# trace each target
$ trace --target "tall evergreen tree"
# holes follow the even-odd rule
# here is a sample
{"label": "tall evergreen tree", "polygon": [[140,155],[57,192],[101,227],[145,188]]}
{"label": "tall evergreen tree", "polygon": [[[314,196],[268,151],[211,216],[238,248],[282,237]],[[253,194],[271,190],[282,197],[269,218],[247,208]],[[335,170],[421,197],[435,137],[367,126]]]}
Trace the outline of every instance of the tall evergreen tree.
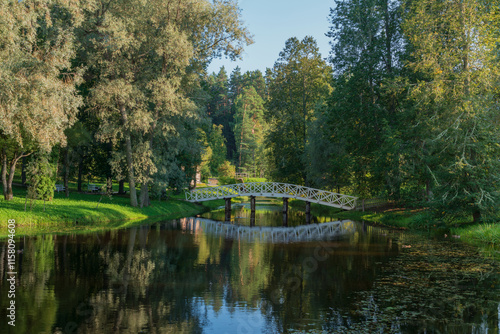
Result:
{"label": "tall evergreen tree", "polygon": [[498,113],[498,81],[499,77],[498,46],[500,42],[498,1],[457,0],[453,1],[407,1],[404,29],[413,48],[413,60],[408,67],[421,75],[422,79],[410,89],[414,105],[415,119],[412,125],[422,134],[421,141],[417,144],[421,149],[420,161],[428,171],[432,179],[433,202],[438,208],[437,212],[449,214],[467,212],[473,216],[474,221],[479,221],[484,214],[491,214],[497,210],[499,203],[498,183],[500,176],[500,135]]}
{"label": "tall evergreen tree", "polygon": [[258,175],[264,172],[264,136],[267,129],[264,119],[264,103],[262,99],[257,93],[254,86],[243,88],[242,93],[236,98],[235,105],[236,112],[233,126],[236,139],[238,158],[238,167],[242,170]]}
{"label": "tall evergreen tree", "polygon": [[284,49],[267,77],[269,98],[267,104],[268,111],[266,115],[269,125],[269,135],[267,139],[267,144],[270,149],[269,156],[274,179],[308,184],[306,169],[309,162],[305,152],[308,135],[308,127],[311,123],[315,108],[324,102],[330,92],[331,69],[321,57],[315,40],[311,37],[306,37],[301,41],[294,37],[287,40]]}
{"label": "tall evergreen tree", "polygon": [[214,124],[222,127],[222,133],[225,139],[226,145],[226,158],[231,159],[234,155],[236,148],[235,139],[232,126],[234,115],[232,108],[232,104],[229,93],[229,79],[224,67],[222,67],[217,75],[213,74],[209,76],[208,83],[208,88],[210,96],[210,100],[208,104],[208,114]]}
{"label": "tall evergreen tree", "polygon": [[332,26],[327,35],[332,39],[331,61],[335,72],[334,91],[329,100],[329,110],[325,117],[319,117],[326,121],[332,145],[337,147],[342,155],[337,157],[334,163],[341,170],[349,169],[352,174],[352,183],[357,194],[364,196],[374,195],[384,191],[393,198],[399,199],[402,180],[400,169],[400,158],[402,154],[402,144],[396,138],[403,125],[400,121],[402,114],[397,112],[398,104],[398,97],[391,88],[392,82],[396,80],[402,68],[402,57],[405,51],[404,42],[400,27],[400,1],[384,0],[338,0],[330,15]]}

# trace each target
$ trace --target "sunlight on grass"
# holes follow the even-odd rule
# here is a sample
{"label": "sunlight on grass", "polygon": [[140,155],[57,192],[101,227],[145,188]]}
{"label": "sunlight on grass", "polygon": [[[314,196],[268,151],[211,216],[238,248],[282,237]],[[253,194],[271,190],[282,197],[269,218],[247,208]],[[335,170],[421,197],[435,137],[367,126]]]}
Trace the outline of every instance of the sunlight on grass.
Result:
{"label": "sunlight on grass", "polygon": [[[0,207],[1,227],[6,227],[8,219],[15,219],[18,227],[16,235],[33,234],[39,232],[56,232],[84,230],[89,231],[95,229],[124,227],[133,221],[149,219],[155,217],[164,217],[164,219],[172,219],[196,214],[207,209],[204,207],[177,199],[170,199],[166,201],[151,200],[151,206],[143,208],[131,207],[129,198],[118,196],[111,197],[94,194],[71,193],[69,199],[62,193],[55,193],[53,200],[45,203],[45,210],[43,201],[37,200],[30,209],[30,202],[25,199],[26,190],[22,188],[16,188],[14,200],[8,201],[0,200]],[[6,228],[1,228],[0,237],[5,237],[7,233]],[[182,198],[180,195],[175,197]]]}

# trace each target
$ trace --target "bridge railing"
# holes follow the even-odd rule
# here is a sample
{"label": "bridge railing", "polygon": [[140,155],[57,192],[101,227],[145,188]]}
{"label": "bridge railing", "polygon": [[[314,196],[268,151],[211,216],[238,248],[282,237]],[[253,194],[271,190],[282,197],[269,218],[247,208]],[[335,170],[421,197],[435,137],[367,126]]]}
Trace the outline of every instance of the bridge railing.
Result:
{"label": "bridge railing", "polygon": [[294,227],[266,227],[238,225],[206,219],[196,218],[183,218],[181,221],[181,228],[195,233],[202,230],[204,233],[223,236],[227,238],[232,238],[240,240],[281,243],[320,240],[352,233],[356,230],[355,225],[351,220],[336,221],[318,224],[302,225]]}
{"label": "bridge railing", "polygon": [[253,196],[276,197],[292,198],[310,202],[318,203],[323,205],[336,207],[348,210],[355,209],[357,197],[296,185],[287,183],[269,182],[252,182],[248,183],[243,183],[227,185],[209,188],[196,189],[186,193],[186,201],[197,202],[243,196]]}

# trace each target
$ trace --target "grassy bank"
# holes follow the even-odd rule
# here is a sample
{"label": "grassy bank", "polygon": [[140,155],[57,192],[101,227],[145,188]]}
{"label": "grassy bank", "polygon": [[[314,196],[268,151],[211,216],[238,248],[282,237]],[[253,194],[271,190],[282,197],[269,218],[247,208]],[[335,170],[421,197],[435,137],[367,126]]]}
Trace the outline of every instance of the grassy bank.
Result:
{"label": "grassy bank", "polygon": [[88,231],[119,228],[147,220],[156,219],[172,219],[189,216],[208,210],[207,206],[202,206],[183,201],[180,196],[164,201],[153,200],[151,206],[144,208],[136,208],[129,206],[129,197],[114,196],[110,197],[93,194],[71,193],[69,199],[62,193],[55,193],[52,201],[45,203],[45,210],[43,201],[36,201],[30,211],[30,203],[25,203],[26,190],[21,187],[14,187],[14,199],[10,201],[0,200],[0,237],[4,237],[8,234],[6,228],[8,219],[16,219],[16,235],[21,235],[43,233],[65,233],[77,231]]}
{"label": "grassy bank", "polygon": [[[478,245],[491,249],[497,253],[500,249],[500,223],[478,224],[473,224],[465,218],[455,221],[451,224],[440,221],[434,221],[427,211],[420,209],[390,208],[382,208],[375,211],[366,210],[365,212],[359,211],[346,211],[339,209],[324,206],[312,203],[311,208],[313,215],[326,216],[341,220],[348,219],[367,222],[373,225],[399,229],[406,229],[418,231],[425,231],[434,235],[454,237],[458,238],[470,244]],[[291,206],[298,209],[305,209],[305,202],[298,200],[289,202]]]}

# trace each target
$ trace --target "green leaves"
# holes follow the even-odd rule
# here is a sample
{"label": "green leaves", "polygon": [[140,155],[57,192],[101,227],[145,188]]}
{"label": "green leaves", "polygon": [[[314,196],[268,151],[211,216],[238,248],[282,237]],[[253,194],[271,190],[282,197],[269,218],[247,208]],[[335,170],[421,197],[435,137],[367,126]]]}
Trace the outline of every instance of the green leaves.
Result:
{"label": "green leaves", "polygon": [[493,87],[498,83],[499,71],[497,55],[498,35],[498,20],[491,1],[421,1],[406,3],[407,13],[403,27],[413,47],[413,60],[407,65],[410,69],[421,75],[423,79],[410,89],[416,112],[415,124],[425,136],[429,149],[424,155],[437,155],[440,159],[426,159],[427,168],[435,176],[434,201],[436,211],[456,214],[460,212],[469,212],[477,222],[483,214],[493,214],[498,206],[499,201],[496,183],[498,179],[498,162],[500,153],[492,143],[499,142],[500,134],[497,126],[492,126],[497,120],[498,99],[494,94]]}
{"label": "green leaves", "polygon": [[308,161],[306,150],[308,128],[313,118],[315,108],[321,105],[331,91],[330,83],[331,70],[320,56],[316,41],[309,36],[300,41],[296,38],[291,38],[285,43],[285,47],[273,68],[267,75],[269,100],[267,104],[268,111],[266,115],[270,128],[267,140],[274,179],[302,184],[307,182],[306,168]]}

